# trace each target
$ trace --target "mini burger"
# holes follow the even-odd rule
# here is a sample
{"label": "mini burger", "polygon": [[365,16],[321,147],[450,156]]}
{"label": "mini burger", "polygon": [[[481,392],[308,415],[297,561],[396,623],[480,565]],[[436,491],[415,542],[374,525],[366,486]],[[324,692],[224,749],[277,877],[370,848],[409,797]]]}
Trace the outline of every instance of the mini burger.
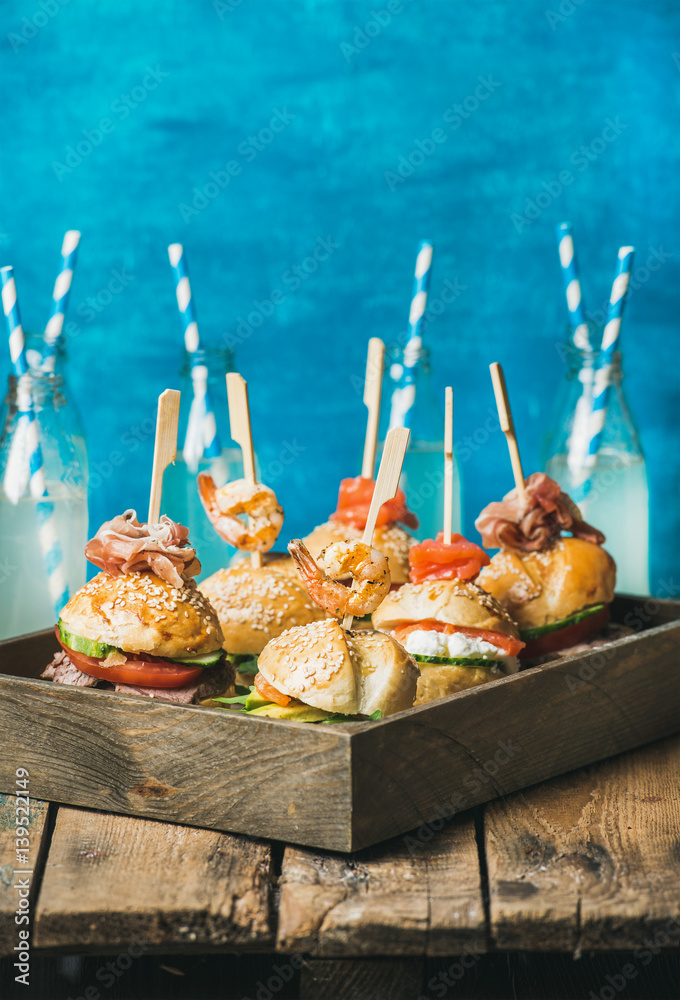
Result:
{"label": "mini burger", "polygon": [[[373,480],[362,477],[341,480],[337,509],[330,517],[329,521],[315,528],[303,541],[315,560],[331,543],[348,539],[361,538],[366,524],[375,485]],[[374,547],[384,554],[388,560],[393,588],[403,584],[408,578],[409,567],[408,556],[409,550],[416,540],[402,525],[414,529],[418,528],[418,518],[407,508],[405,494],[400,489],[394,498],[381,505],[372,542]]]}
{"label": "mini burger", "polygon": [[614,560],[602,547],[606,536],[583,521],[578,508],[556,482],[544,474],[536,472],[526,480],[526,504],[513,488],[502,501],[488,504],[475,523],[486,548],[501,548],[480,574],[478,582],[504,606],[518,625],[525,647],[521,657],[530,659],[588,642],[607,625],[610,605],[614,595],[616,572]]}
{"label": "mini burger", "polygon": [[[295,571],[292,559],[286,558],[266,563],[260,569],[252,568],[249,562],[242,562],[218,571],[200,583],[200,590],[215,608],[224,637],[223,646],[231,662],[235,663],[240,675],[257,674],[257,658],[269,641],[291,627],[317,621],[326,617],[324,611],[313,602]],[[292,574],[288,568],[293,567]]]}
{"label": "mini burger", "polygon": [[193,578],[200,570],[200,564],[188,542],[188,529],[163,516],[158,524],[139,524],[134,510],[129,510],[102,526],[84,550],[88,560],[103,570],[75,594],[61,612],[56,631],[61,650],[41,676],[56,683],[112,688],[116,691],[184,703],[198,702],[221,693],[228,693],[233,684],[234,666],[226,660],[222,648],[223,638],[217,615],[206,597],[197,588]]}
{"label": "mini burger", "polygon": [[242,706],[242,710],[251,715],[290,721],[322,723],[346,722],[382,718],[413,706],[419,669],[407,652],[392,638],[379,632],[345,630],[336,620],[328,619],[292,628],[270,641],[257,659],[259,672],[250,691],[235,698],[217,698],[217,703]]}
{"label": "mini burger", "polygon": [[410,557],[412,582],[389,594],[373,615],[374,626],[396,639],[417,662],[420,669],[415,705],[419,705],[498,678],[517,671],[519,667],[517,657],[522,647],[515,624],[505,609],[489,594],[473,581],[481,567],[490,561],[481,548],[454,533],[450,544],[444,544],[441,534],[437,540],[428,540],[411,548]]}

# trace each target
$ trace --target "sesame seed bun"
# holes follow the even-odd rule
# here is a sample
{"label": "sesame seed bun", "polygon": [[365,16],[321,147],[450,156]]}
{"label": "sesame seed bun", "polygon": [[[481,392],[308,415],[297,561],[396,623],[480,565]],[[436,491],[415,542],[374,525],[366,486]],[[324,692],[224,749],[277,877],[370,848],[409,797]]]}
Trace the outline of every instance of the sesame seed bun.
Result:
{"label": "sesame seed bun", "polygon": [[115,646],[126,652],[137,652],[172,658],[209,653],[221,648],[223,640],[222,632],[214,609],[192,581],[179,590],[150,572],[134,572],[114,578],[104,573],[98,574],[75,594],[61,612],[60,618],[67,630],[85,638]]}
{"label": "sesame seed bun", "polygon": [[515,624],[507,611],[488,593],[475,583],[452,580],[432,580],[417,584],[406,584],[397,591],[391,592],[373,614],[373,623],[376,628],[391,631],[399,626],[428,620],[498,632],[518,638],[518,633]]}
{"label": "sesame seed bun", "polygon": [[254,570],[248,562],[220,570],[200,583],[200,589],[215,607],[224,637],[223,649],[235,655],[259,655],[270,640],[292,626],[320,620],[326,617],[325,612],[314,603],[297,576],[265,566]]}
{"label": "sesame seed bun", "polygon": [[[274,552],[262,553],[263,566],[270,570],[286,574],[296,579],[299,579],[294,561],[288,553]],[[237,551],[228,564],[231,568],[249,562],[250,557],[250,553],[243,551]]]}
{"label": "sesame seed bun", "polygon": [[[475,583],[452,580],[432,580],[417,584],[406,584],[397,591],[389,595],[373,615],[374,627],[390,631],[404,625],[430,621],[497,632],[517,638],[518,632],[509,614],[494,598]],[[453,664],[419,663],[421,674],[418,680],[415,704],[420,705],[493,680],[517,669],[516,660],[512,659],[501,668],[482,667],[478,668]]]}
{"label": "sesame seed bun", "polygon": [[[418,540],[398,524],[392,524],[375,528],[372,545],[387,557],[393,584],[402,584],[408,580],[409,569],[408,554],[411,548]],[[315,528],[303,541],[315,560],[319,557],[322,551],[331,543],[348,539],[361,539],[364,530],[340,522],[330,521]]]}
{"label": "sesame seed bun", "polygon": [[418,667],[402,646],[389,636],[373,631],[347,631],[335,620],[330,619],[293,628],[269,642],[259,657],[258,667],[264,678],[281,692],[306,704],[333,713],[370,715],[379,709],[385,717],[413,706],[419,672]]}
{"label": "sesame seed bun", "polygon": [[518,624],[520,630],[546,625],[564,619],[588,606],[610,603],[613,599],[616,579],[616,567],[613,559],[600,545],[574,537],[563,537],[550,547],[538,552],[521,553],[511,550],[501,550],[481,572],[478,578],[479,583],[503,604]]}

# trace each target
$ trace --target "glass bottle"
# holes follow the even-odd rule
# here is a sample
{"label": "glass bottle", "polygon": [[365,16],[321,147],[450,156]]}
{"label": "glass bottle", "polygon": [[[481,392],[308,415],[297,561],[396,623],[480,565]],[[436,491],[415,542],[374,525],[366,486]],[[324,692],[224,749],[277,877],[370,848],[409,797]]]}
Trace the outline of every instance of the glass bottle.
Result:
{"label": "glass bottle", "polygon": [[[181,373],[182,381],[177,455],[175,463],[167,468],[164,476],[162,512],[189,528],[189,538],[202,564],[201,580],[228,565],[235,552],[215,531],[201,503],[197,486],[198,472],[210,472],[218,487],[243,475],[243,466],[240,448],[231,444],[229,436],[229,423],[226,387],[226,373],[233,370],[234,356],[231,348],[201,348],[191,356],[185,351]],[[194,391],[191,369],[197,364],[207,369],[207,392],[215,419],[218,437],[221,444],[221,455],[214,458],[203,457],[196,462],[185,456],[184,449]]]}
{"label": "glass bottle", "polygon": [[[617,592],[649,595],[649,499],[646,466],[638,435],[624,395],[620,352],[614,355],[606,414],[595,464],[591,475],[586,463],[587,445],[591,435],[589,418],[592,404],[594,377],[599,365],[599,352],[569,348],[566,354],[567,369],[566,378],[557,399],[553,428],[546,442],[544,469],[577,503],[585,520],[602,531],[606,537],[605,547],[617,563]],[[600,343],[601,331],[593,333],[592,342]]]}
{"label": "glass bottle", "polygon": [[[87,501],[87,465],[82,431],[76,410],[65,396],[63,375],[42,373],[30,367],[29,372],[20,380],[10,375],[0,442],[0,638],[19,635],[53,626],[65,600],[86,582],[86,563],[84,552],[88,528]],[[31,451],[29,421],[19,410],[19,397],[30,398],[48,497],[33,495],[41,487],[30,474],[29,461]]]}
{"label": "glass bottle", "polygon": [[[408,506],[419,517],[420,525],[414,533],[419,539],[434,538],[443,527],[444,501],[444,416],[443,393],[441,403],[437,400],[432,383],[432,370],[427,349],[420,346],[417,364],[414,369],[415,383],[415,401],[408,415],[407,425],[412,431],[402,471],[401,488],[405,490]],[[380,440],[376,469],[381,455],[385,437],[390,421],[391,397],[402,375],[403,352],[399,353],[387,371],[383,391]],[[452,530],[459,533],[462,529],[462,507],[460,470],[454,453],[453,470],[454,474]]]}

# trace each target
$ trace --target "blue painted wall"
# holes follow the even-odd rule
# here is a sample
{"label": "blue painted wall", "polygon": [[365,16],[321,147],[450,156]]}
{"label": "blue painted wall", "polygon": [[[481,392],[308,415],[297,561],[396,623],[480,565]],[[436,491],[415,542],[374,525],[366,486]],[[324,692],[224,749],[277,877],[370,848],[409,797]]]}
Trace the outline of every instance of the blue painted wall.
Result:
{"label": "blue painted wall", "polygon": [[[594,310],[607,298],[618,245],[636,244],[640,266],[654,249],[671,257],[642,280],[629,301],[624,329],[626,386],[647,456],[652,486],[652,586],[677,574],[679,465],[674,433],[678,416],[678,85],[680,81],[680,12],[675,0],[483,0],[393,0],[389,15],[386,3],[336,0],[97,0],[5,0],[0,7],[2,108],[0,257],[15,266],[26,328],[40,328],[46,320],[60,239],[66,227],[84,231],[70,317],[77,326],[69,344],[71,385],[80,401],[93,463],[104,463],[129,429],[153,414],[157,392],[177,382],[181,337],[166,252],[169,241],[186,243],[203,335],[217,344],[278,287],[286,298],[236,350],[239,368],[251,381],[253,416],[262,460],[274,459],[287,439],[306,449],[278,485],[291,533],[303,532],[329,512],[340,476],[354,471],[365,415],[350,380],[363,374],[366,339],[376,334],[391,342],[405,328],[415,247],[422,236],[436,242],[433,295],[449,280],[462,292],[429,327],[437,388],[452,380],[456,391],[456,436],[461,439],[483,423],[492,400],[486,365],[495,358],[505,362],[527,469],[538,467],[542,435],[563,370],[559,354],[566,316],[552,229],[564,217],[575,222],[586,302]],[[124,448],[125,465],[90,497],[94,525],[130,504],[145,509],[151,440],[135,452]],[[463,466],[467,530],[481,506],[510,487],[510,476],[500,433]],[[332,243],[332,254],[295,289],[285,275],[307,257],[321,239]],[[195,193],[233,162],[229,185],[190,213]],[[95,313],[85,304],[124,269],[128,285]],[[420,142],[433,152],[403,181],[389,177]],[[609,120],[619,124],[603,152],[584,160],[577,151],[602,136]],[[517,222],[531,200],[549,189],[549,203],[529,225]],[[451,108],[476,92],[485,99],[459,124]],[[79,163],[66,153],[86,136],[96,145]],[[560,192],[557,176],[569,169],[575,179]],[[273,120],[278,131],[250,141]],[[435,128],[445,141],[427,143]]]}

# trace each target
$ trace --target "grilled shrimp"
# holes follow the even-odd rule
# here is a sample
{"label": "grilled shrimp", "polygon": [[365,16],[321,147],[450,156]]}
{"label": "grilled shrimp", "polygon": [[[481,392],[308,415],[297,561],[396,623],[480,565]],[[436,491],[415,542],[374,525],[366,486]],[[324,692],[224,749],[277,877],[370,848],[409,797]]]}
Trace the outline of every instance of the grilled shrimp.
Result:
{"label": "grilled shrimp", "polygon": [[[284,513],[271,489],[260,483],[251,484],[245,479],[235,480],[218,489],[208,473],[198,473],[198,488],[200,499],[213,526],[218,534],[231,545],[241,550],[267,552],[272,548],[282,528]],[[247,515],[247,523],[240,519],[238,515]]]}
{"label": "grilled shrimp", "polygon": [[[378,607],[390,589],[391,577],[388,562],[382,553],[359,540],[347,540],[333,543],[323,550],[319,558],[321,565],[317,565],[302,541],[296,538],[289,543],[288,549],[312,599],[332,616],[342,618],[348,614],[360,617],[370,613]],[[352,589],[340,582],[338,578],[350,575],[357,586]]]}

